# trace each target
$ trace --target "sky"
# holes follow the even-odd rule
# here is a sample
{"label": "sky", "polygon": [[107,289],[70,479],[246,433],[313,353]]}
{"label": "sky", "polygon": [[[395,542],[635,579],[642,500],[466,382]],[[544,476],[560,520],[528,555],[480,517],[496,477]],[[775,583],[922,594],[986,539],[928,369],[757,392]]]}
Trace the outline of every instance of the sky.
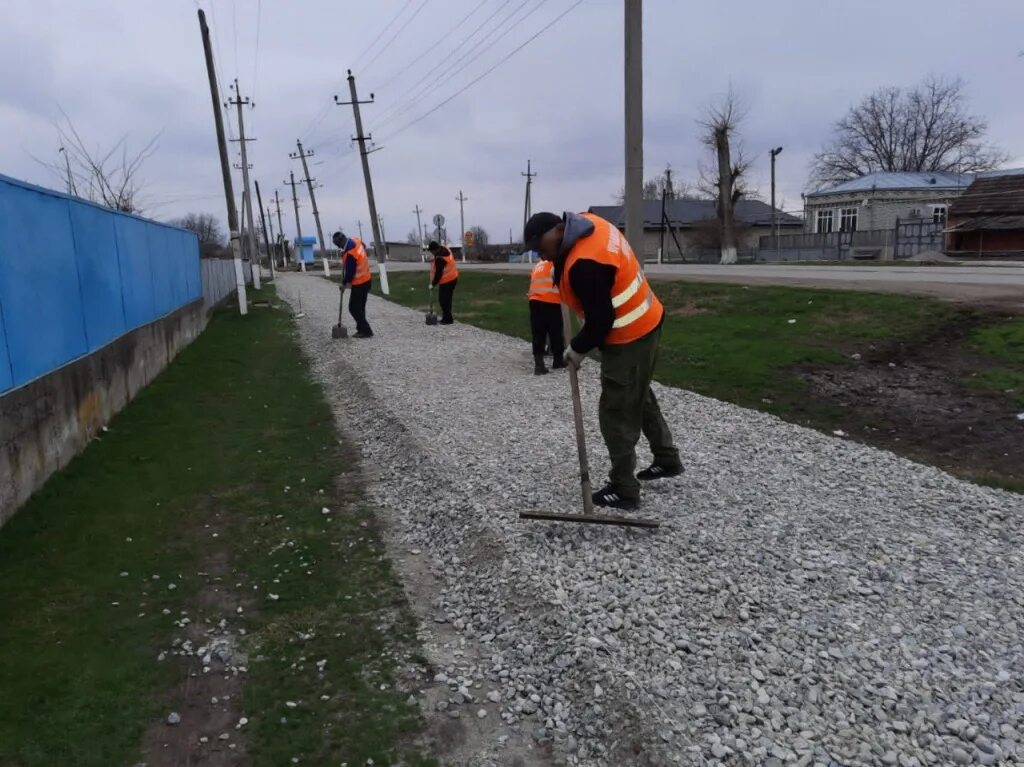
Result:
{"label": "sky", "polygon": [[[278,190],[286,234],[296,233],[288,174],[301,178],[301,163],[288,157],[301,138],[310,160],[325,237],[338,228],[370,238],[368,206],[358,154],[349,139],[355,133],[352,108],[333,105],[333,94],[349,101],[345,70],[353,69],[361,99],[376,98],[362,107],[364,126],[380,150],[369,155],[377,204],[388,241],[401,241],[418,226],[414,209],[420,207],[425,228],[435,213],[445,215],[452,240],[459,227],[459,192],[465,195],[465,226],[483,226],[497,243],[521,233],[527,160],[534,169],[533,210],[578,210],[613,202],[624,178],[623,0],[9,0],[0,0],[0,127],[0,173],[62,190],[64,181],[36,159],[59,160],[56,124],[66,113],[88,146],[104,150],[124,136],[137,149],[159,134],[156,150],[141,171],[145,214],[164,221],[191,211],[226,217],[210,95],[197,17],[201,6],[213,31],[222,102],[235,77],[255,106],[245,112],[249,159],[267,205]],[[1024,3],[1020,0],[861,0],[855,4],[814,0],[646,1],[643,10],[645,176],[654,177],[671,164],[676,178],[693,185],[705,156],[698,121],[708,104],[732,88],[747,105],[740,138],[752,162],[752,185],[766,200],[770,191],[769,148],[782,145],[776,172],[780,207],[799,212],[812,158],[849,106],[880,86],[913,85],[930,74],[964,78],[970,109],[989,122],[989,140],[1009,152],[1011,167],[1024,164]],[[307,191],[299,189],[303,234],[315,233]],[[237,134],[236,112],[223,112],[234,138]]]}

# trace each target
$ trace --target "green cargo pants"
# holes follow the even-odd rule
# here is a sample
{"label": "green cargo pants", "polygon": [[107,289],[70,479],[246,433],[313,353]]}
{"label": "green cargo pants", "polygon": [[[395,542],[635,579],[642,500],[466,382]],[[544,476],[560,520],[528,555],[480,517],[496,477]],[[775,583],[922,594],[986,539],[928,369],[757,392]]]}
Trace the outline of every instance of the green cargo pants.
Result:
{"label": "green cargo pants", "polygon": [[661,331],[660,327],[641,339],[627,344],[605,345],[601,353],[601,379],[602,389],[599,405],[599,424],[611,461],[610,480],[616,491],[624,497],[639,498],[641,486],[635,476],[636,464],[635,447],[642,432],[649,443],[656,463],[666,466],[674,466],[680,462],[679,454],[651,387],[660,341]]}

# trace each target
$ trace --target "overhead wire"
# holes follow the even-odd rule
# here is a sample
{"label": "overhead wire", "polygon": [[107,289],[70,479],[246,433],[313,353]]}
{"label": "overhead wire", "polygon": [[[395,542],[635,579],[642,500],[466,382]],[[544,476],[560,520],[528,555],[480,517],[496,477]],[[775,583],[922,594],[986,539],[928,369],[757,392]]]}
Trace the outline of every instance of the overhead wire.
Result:
{"label": "overhead wire", "polygon": [[[493,28],[440,73],[436,79],[419,92],[410,100],[386,117],[382,116],[375,126],[378,128],[411,111],[414,106],[458,76],[483,56],[490,52],[495,44],[506,37],[544,5],[549,0],[541,0],[523,16],[514,21],[511,25],[502,30],[502,26],[511,20],[532,1],[524,0],[514,10]],[[495,33],[501,33],[492,40]]]}
{"label": "overhead wire", "polygon": [[437,40],[416,56],[410,59],[408,63],[390,75],[373,90],[379,91],[389,85],[402,75],[412,67],[419,63],[421,59],[445,40],[490,0],[481,0],[471,11],[460,19],[455,25],[450,28]]}
{"label": "overhead wire", "polygon": [[425,113],[380,140],[391,140],[436,112],[474,85],[479,82],[526,47],[582,3],[585,0],[577,0],[555,18],[481,74],[466,84],[446,99]]}
{"label": "overhead wire", "polygon": [[420,4],[396,32],[377,52],[366,64],[362,66],[362,74],[365,75],[379,58],[394,42],[430,1],[431,0],[423,0]]}

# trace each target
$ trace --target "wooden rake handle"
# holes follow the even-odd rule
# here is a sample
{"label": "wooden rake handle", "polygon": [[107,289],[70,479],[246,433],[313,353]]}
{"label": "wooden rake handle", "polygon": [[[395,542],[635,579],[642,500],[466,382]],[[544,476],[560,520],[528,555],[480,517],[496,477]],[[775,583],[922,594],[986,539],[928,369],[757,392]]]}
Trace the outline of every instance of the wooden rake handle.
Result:
{"label": "wooden rake handle", "polygon": [[[575,430],[579,462],[581,486],[584,513],[590,515],[594,513],[592,494],[592,487],[589,470],[589,466],[584,427],[578,372],[570,363],[568,369],[572,398]],[[569,307],[563,302],[561,306],[564,338],[567,349],[572,332]]]}

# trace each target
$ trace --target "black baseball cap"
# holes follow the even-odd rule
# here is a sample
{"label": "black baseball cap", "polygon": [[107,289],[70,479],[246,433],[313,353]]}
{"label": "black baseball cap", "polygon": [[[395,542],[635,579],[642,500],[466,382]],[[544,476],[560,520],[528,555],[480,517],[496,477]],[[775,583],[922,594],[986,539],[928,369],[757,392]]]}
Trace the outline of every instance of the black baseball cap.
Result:
{"label": "black baseball cap", "polygon": [[539,244],[541,237],[557,225],[562,222],[562,217],[550,212],[540,212],[532,216],[527,222],[524,228],[523,241],[523,247],[527,250],[536,250]]}
{"label": "black baseball cap", "polygon": [[435,253],[441,249],[441,247],[437,241],[431,240],[428,245],[428,251]]}

